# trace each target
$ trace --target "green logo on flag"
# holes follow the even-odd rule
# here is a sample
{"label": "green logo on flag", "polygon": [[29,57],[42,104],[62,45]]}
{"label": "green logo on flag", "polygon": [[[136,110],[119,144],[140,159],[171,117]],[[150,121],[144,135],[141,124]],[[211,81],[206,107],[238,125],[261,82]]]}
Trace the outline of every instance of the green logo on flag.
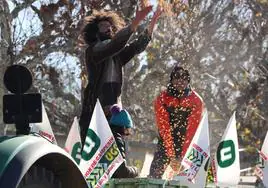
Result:
{"label": "green logo on flag", "polygon": [[192,148],[192,149],[188,156],[187,157],[188,159],[198,167],[200,167],[202,165],[204,158],[204,156],[198,151],[194,148]]}
{"label": "green logo on flag", "polygon": [[225,168],[231,166],[234,162],[236,158],[235,151],[235,146],[233,141],[231,140],[225,140],[227,141],[222,141],[219,145],[217,151],[217,159],[218,163],[221,168]]}
{"label": "green logo on flag", "polygon": [[79,164],[81,159],[81,151],[82,147],[81,142],[76,142],[73,147],[71,153],[72,158],[76,161],[77,164]]}
{"label": "green logo on flag", "polygon": [[96,152],[100,146],[100,142],[101,143],[100,139],[93,130],[89,129],[88,128],[87,136],[85,140],[85,142],[82,153],[82,158],[86,161],[90,160]]}

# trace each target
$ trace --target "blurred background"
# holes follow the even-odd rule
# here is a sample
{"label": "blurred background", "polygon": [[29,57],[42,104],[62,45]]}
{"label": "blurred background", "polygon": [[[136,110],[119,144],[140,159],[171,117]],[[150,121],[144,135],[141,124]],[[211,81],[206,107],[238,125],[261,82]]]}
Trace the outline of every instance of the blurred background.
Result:
{"label": "blurred background", "polygon": [[[153,107],[153,100],[167,84],[172,66],[178,62],[190,71],[193,88],[197,91],[204,100],[209,113],[211,151],[213,152],[222,135],[233,112],[237,112],[237,124],[240,148],[245,149],[241,157],[241,168],[253,167],[259,159],[255,149],[260,149],[268,128],[268,79],[268,0],[219,0],[215,1],[207,0],[153,0],[144,2],[150,3],[156,8],[157,4],[161,4],[165,11],[159,21],[154,33],[153,38],[145,52],[136,57],[125,66],[124,83],[122,98],[123,105],[131,114],[136,126],[135,134],[129,138],[129,149],[131,153],[128,162],[142,168],[145,152],[153,152],[157,134],[155,127]],[[79,36],[83,22],[83,18],[95,9],[117,10],[128,22],[135,16],[135,11],[139,6],[139,2],[135,0],[1,0],[0,4],[0,76],[0,106],[2,110],[2,96],[8,92],[3,84],[3,77],[6,67],[15,64],[24,65],[32,71],[34,82],[31,91],[39,91],[42,95],[43,101],[53,130],[59,145],[63,146],[74,118],[80,115],[82,94],[87,82],[86,71],[84,63],[84,54],[85,46],[80,45]],[[0,135],[10,135],[15,134],[15,126],[3,124],[1,110],[0,115]]]}

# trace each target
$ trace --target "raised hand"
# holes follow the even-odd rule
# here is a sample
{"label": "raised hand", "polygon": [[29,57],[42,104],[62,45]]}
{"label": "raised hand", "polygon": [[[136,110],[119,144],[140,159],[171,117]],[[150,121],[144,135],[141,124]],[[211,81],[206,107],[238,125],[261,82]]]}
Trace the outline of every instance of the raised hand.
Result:
{"label": "raised hand", "polygon": [[148,6],[144,8],[141,9],[143,10],[138,10],[136,11],[136,15],[134,19],[131,24],[131,27],[132,31],[136,31],[137,28],[141,21],[144,20],[144,19],[149,13],[152,9],[152,6]]}
{"label": "raised hand", "polygon": [[140,0],[140,3],[139,4],[141,8],[142,9],[146,7],[151,5],[149,1],[147,0]]}
{"label": "raised hand", "polygon": [[151,35],[155,26],[156,23],[163,12],[163,10],[161,6],[159,4],[156,11],[155,11],[151,21],[148,29],[148,33]]}

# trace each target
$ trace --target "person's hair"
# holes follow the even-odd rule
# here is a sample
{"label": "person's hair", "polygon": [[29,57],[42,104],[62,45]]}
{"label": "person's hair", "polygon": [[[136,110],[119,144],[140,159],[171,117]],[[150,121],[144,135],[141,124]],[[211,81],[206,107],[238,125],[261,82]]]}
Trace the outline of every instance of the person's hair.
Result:
{"label": "person's hair", "polygon": [[171,82],[173,78],[181,78],[186,79],[189,83],[190,81],[190,75],[188,70],[183,68],[183,67],[176,65],[175,65],[170,75],[170,80]]}
{"label": "person's hair", "polygon": [[98,27],[98,23],[100,23],[102,21],[109,21],[113,28],[113,32],[115,33],[119,30],[125,26],[125,22],[116,12],[112,11],[103,11],[105,10],[98,11],[94,10],[92,14],[89,16],[85,17],[84,22],[84,27],[82,30],[82,37],[85,43],[90,45],[91,44],[97,42],[97,36],[96,36],[99,30]]}

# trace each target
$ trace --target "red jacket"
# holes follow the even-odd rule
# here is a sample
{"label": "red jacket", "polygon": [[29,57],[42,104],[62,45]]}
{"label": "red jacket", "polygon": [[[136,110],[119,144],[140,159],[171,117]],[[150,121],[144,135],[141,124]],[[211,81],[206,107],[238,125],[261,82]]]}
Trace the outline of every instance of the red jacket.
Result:
{"label": "red jacket", "polygon": [[[191,91],[188,96],[184,96],[180,98],[169,95],[166,90],[159,95],[155,101],[155,110],[156,122],[159,133],[165,147],[167,156],[170,158],[174,158],[183,157],[187,150],[200,122],[203,108],[203,102],[201,98],[195,91]],[[176,149],[180,148],[179,156],[177,156]],[[176,146],[177,142],[180,142],[181,146],[177,145]],[[182,129],[181,127],[186,127]],[[177,119],[174,117],[178,117]]]}

